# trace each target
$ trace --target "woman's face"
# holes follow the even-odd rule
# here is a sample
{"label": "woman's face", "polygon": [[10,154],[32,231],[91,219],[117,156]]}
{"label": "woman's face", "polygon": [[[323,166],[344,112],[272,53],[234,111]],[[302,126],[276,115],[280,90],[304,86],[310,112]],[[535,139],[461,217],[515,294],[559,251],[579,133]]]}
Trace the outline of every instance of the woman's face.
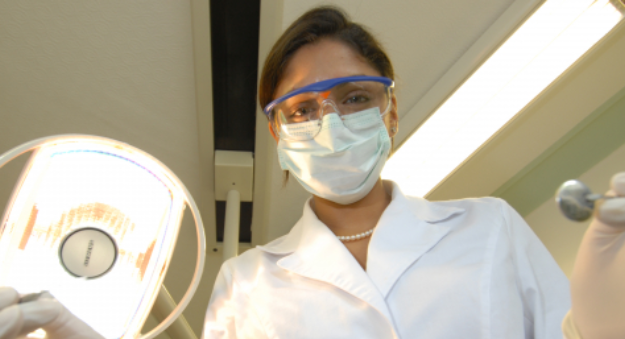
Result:
{"label": "woman's face", "polygon": [[[381,76],[381,74],[362,57],[349,46],[339,41],[330,39],[322,39],[317,42],[305,45],[296,51],[288,63],[274,95],[274,99],[301,87],[324,80],[335,78],[360,75]],[[391,127],[397,127],[397,118],[396,99],[393,94],[391,111],[385,115],[384,121],[391,138],[396,134],[397,128],[391,130]],[[279,141],[270,124],[269,129],[275,140]]]}

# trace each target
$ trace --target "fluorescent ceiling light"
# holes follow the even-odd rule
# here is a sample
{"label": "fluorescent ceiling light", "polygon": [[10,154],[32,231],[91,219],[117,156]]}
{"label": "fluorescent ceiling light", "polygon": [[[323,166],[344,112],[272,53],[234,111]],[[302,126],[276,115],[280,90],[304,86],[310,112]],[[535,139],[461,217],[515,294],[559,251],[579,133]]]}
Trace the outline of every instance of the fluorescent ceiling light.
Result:
{"label": "fluorescent ceiling light", "polygon": [[443,180],[531,101],[605,35],[620,21],[623,15],[609,0],[548,0],[417,130],[389,160],[381,177],[397,182],[405,193],[418,196],[424,196]]}

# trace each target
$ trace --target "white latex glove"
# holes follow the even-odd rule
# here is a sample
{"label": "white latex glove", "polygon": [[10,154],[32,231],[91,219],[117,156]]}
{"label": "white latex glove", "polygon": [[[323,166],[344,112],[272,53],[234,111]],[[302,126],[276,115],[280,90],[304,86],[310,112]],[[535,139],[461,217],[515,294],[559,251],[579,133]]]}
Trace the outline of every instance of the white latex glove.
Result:
{"label": "white latex glove", "polygon": [[577,256],[571,280],[572,306],[572,317],[583,339],[625,339],[625,172],[616,174],[612,179],[610,191],[606,195],[621,197],[602,201],[598,204],[595,210],[595,217],[584,236]]}
{"label": "white latex glove", "polygon": [[14,289],[7,287],[0,287],[0,339],[13,339],[27,334],[39,328],[43,328],[46,331],[48,339],[105,339],[86,324],[70,312],[59,302],[49,294],[44,294],[38,300],[18,304],[19,298],[18,294]]}

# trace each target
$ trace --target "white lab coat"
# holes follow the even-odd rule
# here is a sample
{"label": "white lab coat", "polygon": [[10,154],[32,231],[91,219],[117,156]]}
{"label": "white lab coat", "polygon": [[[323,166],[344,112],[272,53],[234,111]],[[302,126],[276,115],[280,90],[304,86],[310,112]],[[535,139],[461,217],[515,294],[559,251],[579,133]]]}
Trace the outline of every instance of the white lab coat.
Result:
{"label": "white lab coat", "polygon": [[370,240],[366,272],[333,233],[318,219],[307,202],[302,217],[288,234],[264,246],[260,246],[224,263],[218,276],[206,316],[203,338],[424,338],[428,339],[459,338],[562,338],[560,325],[570,305],[568,281],[546,249],[520,216],[504,200],[489,198],[436,202],[406,196],[394,185],[391,203],[384,212]]}

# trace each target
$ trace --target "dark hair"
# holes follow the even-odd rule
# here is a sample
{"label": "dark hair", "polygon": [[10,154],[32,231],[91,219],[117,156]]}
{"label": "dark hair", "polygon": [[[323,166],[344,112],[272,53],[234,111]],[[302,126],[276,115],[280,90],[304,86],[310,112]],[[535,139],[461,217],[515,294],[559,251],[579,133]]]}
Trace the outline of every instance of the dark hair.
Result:
{"label": "dark hair", "polygon": [[323,6],[309,10],[290,25],[277,41],[268,55],[263,67],[259,85],[259,102],[262,109],[273,100],[277,86],[290,59],[297,50],[305,45],[310,44],[325,38],[335,39],[344,43],[351,47],[383,76],[394,79],[394,72],[390,60],[377,40],[362,26],[349,20],[348,16],[340,9],[330,6]]}

